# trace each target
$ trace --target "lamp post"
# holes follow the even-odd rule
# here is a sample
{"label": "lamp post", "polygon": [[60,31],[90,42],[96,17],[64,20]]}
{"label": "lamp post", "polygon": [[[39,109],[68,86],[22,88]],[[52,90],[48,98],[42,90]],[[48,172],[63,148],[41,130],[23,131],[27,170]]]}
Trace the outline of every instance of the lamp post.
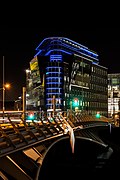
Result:
{"label": "lamp post", "polygon": [[4,78],[4,55],[3,57],[3,84],[1,89],[3,90],[3,103],[2,107],[3,113],[3,118],[4,120],[4,116],[5,106],[5,91],[6,87],[8,89],[10,86],[10,84],[6,83],[5,85]]}
{"label": "lamp post", "polygon": [[27,119],[26,118],[26,87],[23,87],[23,120]]}
{"label": "lamp post", "polygon": [[4,55],[3,57],[3,87],[2,85],[3,91],[3,107],[2,105],[3,109],[3,120],[4,118],[4,109],[5,111],[4,102],[5,96],[5,92],[4,79]]}
{"label": "lamp post", "polygon": [[2,108],[3,112],[3,120],[4,118],[4,114],[5,108],[4,104],[5,94],[5,87],[3,86],[2,90],[3,88],[3,104]]}
{"label": "lamp post", "polygon": [[1,88],[3,91],[3,104],[2,108],[3,112],[3,120],[4,118],[5,105],[5,89],[6,89],[10,88],[10,84],[7,83],[2,85],[4,86]]}

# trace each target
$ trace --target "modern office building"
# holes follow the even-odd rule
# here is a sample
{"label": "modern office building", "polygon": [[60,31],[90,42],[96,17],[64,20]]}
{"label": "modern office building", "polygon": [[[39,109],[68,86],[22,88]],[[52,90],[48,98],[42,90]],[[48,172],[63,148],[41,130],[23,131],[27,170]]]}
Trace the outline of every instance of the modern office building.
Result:
{"label": "modern office building", "polygon": [[120,111],[120,73],[115,73],[111,74],[108,74],[108,115],[109,117],[113,117],[117,119],[119,114],[118,114]]}
{"label": "modern office building", "polygon": [[50,37],[44,39],[38,46],[36,49],[37,52],[33,58],[30,62],[30,66],[26,73],[26,88],[28,96],[27,99],[27,110],[32,109],[46,111],[49,116],[54,111],[58,112],[61,111],[66,111],[70,109],[77,111],[87,112],[89,114],[95,115],[98,111],[101,115],[108,116],[108,95],[107,72],[107,68],[100,65],[99,62],[98,54],[87,47],[76,42],[70,39],[63,37]]}

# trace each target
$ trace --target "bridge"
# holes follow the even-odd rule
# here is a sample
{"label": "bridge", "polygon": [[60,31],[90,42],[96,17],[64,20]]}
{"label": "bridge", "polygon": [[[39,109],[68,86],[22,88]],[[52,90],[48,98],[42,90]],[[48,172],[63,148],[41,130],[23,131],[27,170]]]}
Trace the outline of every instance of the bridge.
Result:
{"label": "bridge", "polygon": [[[10,117],[8,118],[9,122],[4,124],[2,122],[0,125],[0,177],[3,179],[15,179],[22,180],[20,179],[29,180],[35,180],[42,179],[43,173],[40,178],[40,169],[45,169],[43,168],[45,156],[49,150],[51,146],[60,140],[65,139],[70,139],[70,130],[72,129],[74,133],[75,139],[80,139],[80,141],[91,142],[101,149],[102,147],[102,151],[106,152],[106,155],[99,157],[96,167],[101,167],[101,161],[104,165],[106,161],[110,157],[113,152],[112,148],[108,146],[108,142],[104,137],[103,139],[103,134],[111,134],[111,130],[114,129],[113,125],[108,119],[104,118],[95,120],[91,117],[86,116],[84,120],[82,118],[74,117],[70,117],[66,119],[64,116],[60,115],[59,117],[55,117],[51,119],[46,119],[46,121],[41,119],[37,122],[31,121],[32,122],[27,122],[21,119],[21,123],[16,123],[12,121]],[[72,152],[71,146],[69,149]]]}

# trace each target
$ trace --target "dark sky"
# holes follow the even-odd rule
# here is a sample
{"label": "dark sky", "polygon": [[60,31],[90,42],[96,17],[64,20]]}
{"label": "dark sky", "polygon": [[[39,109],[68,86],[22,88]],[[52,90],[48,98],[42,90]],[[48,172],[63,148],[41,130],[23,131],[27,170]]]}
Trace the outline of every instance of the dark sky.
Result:
{"label": "dark sky", "polygon": [[[68,38],[81,44],[86,46],[90,49],[97,52],[99,56],[99,64],[108,68],[108,73],[120,73],[120,54],[119,56],[120,50],[120,28],[104,28],[84,29],[80,28],[64,29],[58,30],[54,29],[30,28],[12,28],[2,29],[1,27],[0,32],[0,88],[2,87],[3,75],[3,55],[4,57],[4,68],[5,82],[9,82],[11,85],[11,89],[7,90],[6,89],[5,99],[8,100],[14,100],[18,98],[22,93],[22,89],[25,84],[25,71],[29,66],[29,61],[32,59],[36,52],[35,49],[43,39],[47,37],[60,36]],[[0,90],[0,100],[2,100],[2,90]]]}

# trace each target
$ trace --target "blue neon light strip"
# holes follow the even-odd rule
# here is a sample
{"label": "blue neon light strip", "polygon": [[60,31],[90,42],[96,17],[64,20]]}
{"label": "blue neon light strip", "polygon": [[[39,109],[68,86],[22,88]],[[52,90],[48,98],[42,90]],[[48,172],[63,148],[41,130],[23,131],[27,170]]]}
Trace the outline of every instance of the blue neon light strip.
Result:
{"label": "blue neon light strip", "polygon": [[57,51],[57,52],[61,52],[71,55],[73,54],[64,50],[58,49],[53,49],[51,50],[50,50],[44,55],[47,56],[52,52]]}
{"label": "blue neon light strip", "polygon": [[[47,106],[52,105],[54,104],[51,103],[46,104]],[[56,106],[58,106],[62,105],[61,102],[60,104],[56,104]]]}
{"label": "blue neon light strip", "polygon": [[[36,50],[40,50],[39,49],[42,44],[44,44],[44,42],[49,40],[50,42],[52,39],[52,42],[55,38],[58,39],[58,37],[51,37],[43,39],[43,41],[37,46]],[[59,37],[59,39],[60,39],[60,38]]]}
{"label": "blue neon light strip", "polygon": [[45,88],[48,89],[63,89],[61,88],[55,87],[57,88]]}
{"label": "blue neon light strip", "polygon": [[[93,54],[93,56],[89,56],[89,55],[80,51],[80,48],[77,48],[77,47],[75,48],[75,47],[72,47],[69,45],[68,44],[66,45],[66,44],[64,44],[64,47],[66,47],[81,54],[85,55],[90,57],[93,58],[93,56],[95,56],[94,59],[98,60],[98,59],[96,59],[98,55],[94,53],[92,53],[92,51],[86,50],[86,52],[90,52],[90,54]],[[83,49],[82,50],[83,50]],[[95,58],[96,57],[96,58]]]}
{"label": "blue neon light strip", "polygon": [[42,44],[44,44],[45,41],[49,41],[48,40],[53,42],[56,41],[60,42],[63,41],[67,43],[66,41],[70,42],[79,46],[81,46],[87,49],[89,49],[87,47],[80,44],[70,39],[62,37],[48,37],[50,38],[46,38],[37,46],[36,50],[40,50],[39,49]]}
{"label": "blue neon light strip", "polygon": [[54,54],[56,55],[52,55],[49,57],[54,58],[56,59],[57,58],[62,58],[62,55]]}
{"label": "blue neon light strip", "polygon": [[58,62],[62,62],[62,59],[50,59],[50,62],[56,62],[54,61]]}
{"label": "blue neon light strip", "polygon": [[[99,60],[86,54],[87,57],[91,57],[93,59],[97,60],[97,61]],[[86,55],[85,54],[81,52],[82,55]]]}
{"label": "blue neon light strip", "polygon": [[[94,55],[92,56],[96,57],[99,55],[89,50],[88,47],[82,45],[78,43],[67,38],[61,37],[51,37],[49,38],[45,38],[39,45],[36,49],[36,50],[40,50],[40,46],[41,46],[43,45],[45,41],[49,43],[50,44],[55,41],[55,44],[57,44],[61,46],[62,46],[62,44],[65,46],[75,50],[79,49],[78,50],[80,49],[88,53]],[[53,50],[51,50],[46,53],[47,56],[51,51],[56,51],[54,50],[58,51],[60,51],[70,54],[74,54],[72,53],[68,53],[67,51],[55,49]],[[75,45],[79,46],[75,48],[74,45]],[[85,53],[84,55],[86,55]],[[79,52],[80,54],[80,51]]]}
{"label": "blue neon light strip", "polygon": [[55,55],[51,55],[50,58],[51,59],[62,59],[62,55],[60,54],[61,55],[56,54]]}
{"label": "blue neon light strip", "polygon": [[[59,88],[58,85],[63,83],[59,82],[54,82],[57,81],[61,81],[62,77],[59,75],[63,73],[61,72],[60,71],[60,67],[62,71],[62,67],[54,66],[49,67],[51,66],[47,67],[46,68],[46,72],[47,70],[46,75],[47,73],[46,82],[46,92],[47,90],[46,96],[49,97],[54,95],[61,96],[62,92],[61,94],[60,92],[62,88]],[[56,54],[52,55],[50,55],[50,61],[58,61],[56,62],[62,61],[62,55]],[[46,98],[46,99],[48,103],[47,105],[48,107],[52,105],[52,103],[49,103],[49,100],[53,101],[52,100],[52,98],[50,99],[51,98]],[[53,86],[53,84],[56,84],[57,87],[50,87],[49,84]],[[58,106],[57,107],[61,106],[62,104],[60,103],[56,105]],[[61,99],[59,98],[55,98],[59,100]],[[53,82],[48,82],[50,81],[55,81]],[[56,92],[57,91],[59,90],[59,92]],[[53,70],[54,68],[54,72]],[[55,92],[53,92],[54,90]]]}
{"label": "blue neon light strip", "polygon": [[[89,50],[88,47],[86,47],[78,43],[67,38],[64,39],[67,39],[68,42],[73,42],[73,44],[75,44],[81,47],[77,47],[74,49],[78,48],[76,49],[81,49],[95,56],[96,57],[99,55]],[[71,46],[69,43],[68,46]],[[68,43],[66,41],[63,42]]]}
{"label": "blue neon light strip", "polygon": [[61,74],[63,72],[46,72],[46,74],[55,74],[56,73]]}
{"label": "blue neon light strip", "polygon": [[50,55],[50,61],[62,61],[62,55]]}
{"label": "blue neon light strip", "polygon": [[95,55],[93,56],[98,57],[98,54],[93,53],[93,52],[88,50],[84,48],[79,48],[89,53],[90,54]]}
{"label": "blue neon light strip", "polygon": [[52,93],[47,93],[47,95],[52,94],[61,94],[63,93],[58,93],[50,92]]}
{"label": "blue neon light strip", "polygon": [[63,60],[60,58],[59,59],[57,58],[52,59],[54,58],[50,58],[50,61],[58,61],[56,62],[61,61]]}
{"label": "blue neon light strip", "polygon": [[45,79],[62,79],[62,77],[48,77]]}
{"label": "blue neon light strip", "polygon": [[50,67],[46,67],[46,69],[57,68],[63,68],[61,67],[56,66],[52,66]]}
{"label": "blue neon light strip", "polygon": [[[67,48],[73,49],[74,48],[74,50],[80,50],[80,49],[83,50],[88,53],[93,55],[94,57],[97,57],[98,55],[97,53],[95,53],[89,50],[88,47],[86,47],[76,42],[69,39],[68,38],[64,38],[64,40],[62,41],[62,43],[60,44],[62,46],[63,45],[63,46],[66,46]],[[79,47],[74,47],[73,44],[79,46]],[[55,39],[53,42],[56,41]],[[58,40],[58,42],[61,42]],[[68,43],[69,41],[70,43]],[[84,55],[86,55],[85,53]],[[67,39],[65,40],[65,39]],[[73,42],[71,43],[71,42]],[[72,43],[74,43],[72,44]],[[67,40],[67,41],[66,41]],[[64,43],[63,42],[64,42]],[[79,51],[80,52],[80,51]]]}
{"label": "blue neon light strip", "polygon": [[41,53],[42,51],[43,50],[39,50],[39,52],[33,57],[35,57]]}
{"label": "blue neon light strip", "polygon": [[98,65],[98,63],[94,62],[91,63],[94,64]]}
{"label": "blue neon light strip", "polygon": [[87,49],[89,48],[76,42],[67,38],[63,38],[63,41],[67,43],[66,41],[70,42],[77,45]]}
{"label": "blue neon light strip", "polygon": [[60,82],[47,82],[49,83],[45,83],[48,84],[63,84]]}
{"label": "blue neon light strip", "polygon": [[[47,98],[47,100],[53,100],[53,98]],[[61,98],[54,98],[57,100],[61,100]]]}

